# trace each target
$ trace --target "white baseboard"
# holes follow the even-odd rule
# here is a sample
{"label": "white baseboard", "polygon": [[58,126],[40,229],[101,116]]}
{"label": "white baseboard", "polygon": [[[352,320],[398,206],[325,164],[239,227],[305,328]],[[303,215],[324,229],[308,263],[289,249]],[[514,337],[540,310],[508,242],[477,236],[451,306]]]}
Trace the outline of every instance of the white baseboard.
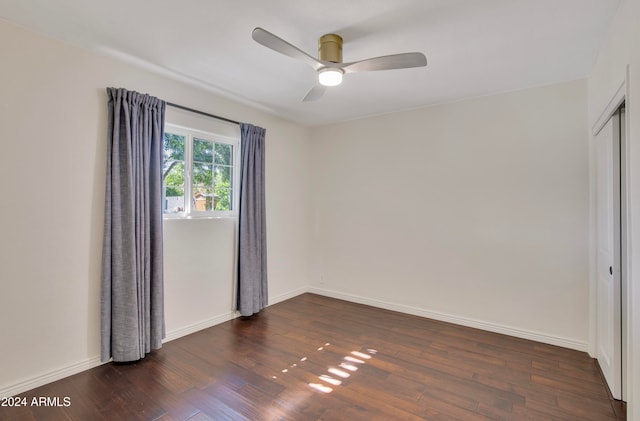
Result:
{"label": "white baseboard", "polygon": [[293,291],[269,298],[269,305],[277,304],[278,303],[295,297],[303,294],[309,292],[309,287],[304,286]]}
{"label": "white baseboard", "polygon": [[[167,333],[166,338],[162,341],[165,343],[210,327],[220,324],[240,316],[238,311],[230,311],[229,313],[225,313],[209,319],[178,329],[172,331]],[[309,291],[307,287],[302,287],[290,292],[269,298],[269,306],[295,297]]]}
{"label": "white baseboard", "polygon": [[313,287],[309,287],[308,292],[329,297],[399,312],[451,323],[530,340],[585,352],[588,350],[588,344],[585,342],[518,328],[457,316],[447,314],[414,307],[378,300],[341,292]]}
{"label": "white baseboard", "polygon": [[162,341],[165,343],[210,327],[220,324],[238,317],[238,313],[234,311],[230,311],[230,312],[219,315],[184,327],[167,332],[165,339]]}
{"label": "white baseboard", "polygon": [[0,398],[14,396],[44,385],[84,371],[104,364],[100,360],[99,356],[91,358],[41,375],[40,375],[0,389]]}

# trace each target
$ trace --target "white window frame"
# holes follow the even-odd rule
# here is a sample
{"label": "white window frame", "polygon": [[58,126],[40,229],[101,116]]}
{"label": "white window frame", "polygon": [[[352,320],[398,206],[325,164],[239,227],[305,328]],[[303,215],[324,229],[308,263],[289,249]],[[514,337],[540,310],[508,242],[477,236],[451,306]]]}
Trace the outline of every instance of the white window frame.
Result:
{"label": "white window frame", "polygon": [[[184,166],[184,178],[185,182],[184,191],[185,202],[183,212],[171,213],[163,213],[163,219],[170,219],[227,218],[233,217],[234,218],[238,216],[240,163],[240,139],[204,131],[169,123],[165,123],[165,133],[170,133],[185,137]],[[193,154],[193,144],[194,138],[196,138],[220,144],[227,144],[232,146],[232,170],[231,179],[232,198],[231,196],[232,209],[228,211],[213,210],[209,211],[198,211],[194,209],[192,194],[193,189],[192,180]],[[163,179],[163,200],[165,188]]]}

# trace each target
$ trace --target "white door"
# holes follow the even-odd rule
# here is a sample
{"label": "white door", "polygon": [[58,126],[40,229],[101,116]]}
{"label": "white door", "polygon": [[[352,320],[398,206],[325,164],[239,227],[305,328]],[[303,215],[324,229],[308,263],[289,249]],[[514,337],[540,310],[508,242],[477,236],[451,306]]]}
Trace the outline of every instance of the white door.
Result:
{"label": "white door", "polygon": [[614,399],[621,399],[621,362],[621,346],[620,253],[620,141],[616,115],[609,120],[596,137],[596,182],[597,262],[597,309],[597,339],[596,356]]}

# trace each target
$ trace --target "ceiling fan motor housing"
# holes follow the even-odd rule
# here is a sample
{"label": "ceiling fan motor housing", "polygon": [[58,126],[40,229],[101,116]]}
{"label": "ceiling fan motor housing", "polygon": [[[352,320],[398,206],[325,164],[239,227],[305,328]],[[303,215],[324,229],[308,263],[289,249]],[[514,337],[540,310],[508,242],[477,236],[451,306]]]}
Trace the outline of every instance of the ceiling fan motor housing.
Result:
{"label": "ceiling fan motor housing", "polygon": [[318,47],[318,58],[323,61],[326,61],[336,63],[342,63],[342,51],[343,39],[339,35],[333,34],[326,34],[319,38]]}

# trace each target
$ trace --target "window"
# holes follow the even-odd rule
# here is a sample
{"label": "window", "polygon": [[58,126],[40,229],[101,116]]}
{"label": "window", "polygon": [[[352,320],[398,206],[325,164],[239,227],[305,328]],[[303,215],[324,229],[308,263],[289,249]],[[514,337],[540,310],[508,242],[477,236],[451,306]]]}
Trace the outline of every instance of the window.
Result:
{"label": "window", "polygon": [[163,211],[166,217],[196,217],[229,216],[235,214],[237,198],[235,185],[237,167],[236,163],[239,150],[239,140],[218,135],[167,124],[165,128],[164,145],[163,178],[164,200]]}

